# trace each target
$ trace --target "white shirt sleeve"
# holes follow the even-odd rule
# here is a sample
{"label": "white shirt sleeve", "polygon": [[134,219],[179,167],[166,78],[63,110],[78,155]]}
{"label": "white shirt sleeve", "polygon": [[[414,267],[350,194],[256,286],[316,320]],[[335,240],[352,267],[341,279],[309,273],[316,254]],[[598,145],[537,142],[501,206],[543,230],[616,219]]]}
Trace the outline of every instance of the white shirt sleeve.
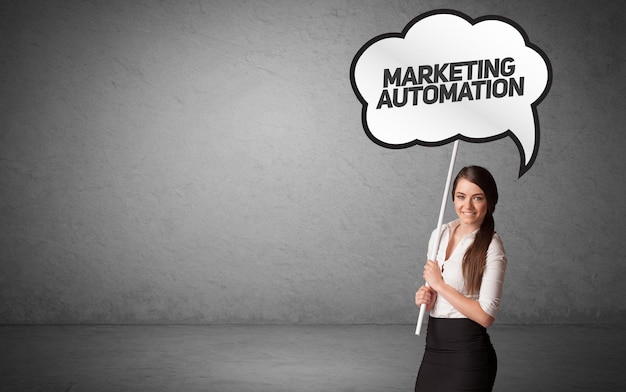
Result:
{"label": "white shirt sleeve", "polygon": [[498,312],[501,298],[503,290],[503,286],[506,269],[507,261],[502,241],[498,233],[494,235],[487,252],[486,263],[482,279],[478,301],[481,307],[486,313],[495,318]]}

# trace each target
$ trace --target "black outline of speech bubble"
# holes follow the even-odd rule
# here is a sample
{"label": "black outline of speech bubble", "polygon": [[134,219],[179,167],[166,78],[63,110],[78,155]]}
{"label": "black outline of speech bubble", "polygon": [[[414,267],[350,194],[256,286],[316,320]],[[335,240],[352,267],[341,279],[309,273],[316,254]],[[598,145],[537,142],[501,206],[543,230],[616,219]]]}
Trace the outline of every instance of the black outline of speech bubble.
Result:
{"label": "black outline of speech bubble", "polygon": [[[400,33],[388,33],[377,36],[366,42],[358,51],[352,61],[350,69],[350,80],[354,93],[362,104],[362,124],[366,134],[373,142],[383,147],[394,149],[402,149],[417,145],[430,147],[445,145],[456,139],[473,143],[484,143],[500,139],[509,136],[516,144],[521,158],[518,178],[525,174],[533,165],[538,153],[540,141],[539,118],[538,120],[537,106],[543,101],[551,87],[553,77],[551,64],[545,53],[538,47],[530,42],[526,33],[517,23],[505,17],[494,15],[487,15],[474,19],[461,12],[450,9],[438,9],[421,14],[410,21]],[[484,138],[472,138],[459,134],[438,142],[425,142],[418,139],[404,144],[393,144],[385,143],[373,136],[368,127],[366,117],[368,104],[360,93],[357,87],[354,74],[356,65],[362,54],[375,42],[388,38],[400,38],[404,39],[409,30],[422,19],[437,14],[451,14],[462,18],[473,25],[486,20],[496,20],[504,22],[516,28],[523,38],[526,46],[533,49],[542,57],[546,64],[548,73],[547,82],[543,92],[531,105],[535,128],[535,140],[533,152],[529,163],[525,166],[525,152],[517,136],[509,129],[497,135]]]}

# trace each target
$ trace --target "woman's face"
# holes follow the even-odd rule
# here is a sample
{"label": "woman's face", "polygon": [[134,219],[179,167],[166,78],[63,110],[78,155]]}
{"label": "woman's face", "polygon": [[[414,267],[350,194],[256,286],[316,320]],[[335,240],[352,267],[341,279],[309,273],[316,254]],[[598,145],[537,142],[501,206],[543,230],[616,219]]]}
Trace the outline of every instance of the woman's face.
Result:
{"label": "woman's face", "polygon": [[475,184],[464,178],[460,178],[454,191],[454,202],[455,210],[462,224],[470,226],[474,229],[478,229],[482,223],[487,213],[488,209],[487,201],[483,190]]}

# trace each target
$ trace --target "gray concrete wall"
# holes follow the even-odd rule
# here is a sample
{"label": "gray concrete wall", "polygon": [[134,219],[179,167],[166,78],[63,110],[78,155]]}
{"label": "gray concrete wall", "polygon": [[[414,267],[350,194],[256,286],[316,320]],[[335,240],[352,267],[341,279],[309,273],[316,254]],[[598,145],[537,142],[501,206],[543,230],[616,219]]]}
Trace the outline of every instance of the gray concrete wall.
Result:
{"label": "gray concrete wall", "polygon": [[402,30],[416,15],[437,8],[454,8],[474,18],[492,13],[513,19],[550,58],[554,72],[553,88],[538,110],[542,133],[537,160],[529,172],[518,179],[519,153],[511,138],[485,144],[461,143],[457,165],[480,164],[492,169],[502,193],[495,220],[510,259],[500,323],[622,323],[625,315],[624,174],[626,170],[624,53],[625,15],[622,1],[440,1],[163,1],[62,1],[2,2],[0,10],[0,323],[414,323],[417,313],[412,294],[420,284],[428,237],[436,222],[451,146],[389,150],[372,143],[362,130],[359,104],[349,82],[349,66],[358,49],[375,35]]}

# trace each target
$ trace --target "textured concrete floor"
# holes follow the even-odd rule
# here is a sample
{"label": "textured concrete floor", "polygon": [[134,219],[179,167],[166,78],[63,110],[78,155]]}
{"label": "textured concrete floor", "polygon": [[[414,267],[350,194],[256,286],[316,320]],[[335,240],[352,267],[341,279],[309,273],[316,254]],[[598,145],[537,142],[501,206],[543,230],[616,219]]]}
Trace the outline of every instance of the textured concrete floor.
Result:
{"label": "textured concrete floor", "polygon": [[[0,391],[215,391],[219,392],[304,391],[411,391],[423,351],[424,338],[415,336],[413,325],[364,326],[0,326]],[[489,330],[499,357],[499,369],[495,391],[625,391],[626,387],[623,359],[626,354],[626,335],[622,326],[520,326],[496,325]]]}

